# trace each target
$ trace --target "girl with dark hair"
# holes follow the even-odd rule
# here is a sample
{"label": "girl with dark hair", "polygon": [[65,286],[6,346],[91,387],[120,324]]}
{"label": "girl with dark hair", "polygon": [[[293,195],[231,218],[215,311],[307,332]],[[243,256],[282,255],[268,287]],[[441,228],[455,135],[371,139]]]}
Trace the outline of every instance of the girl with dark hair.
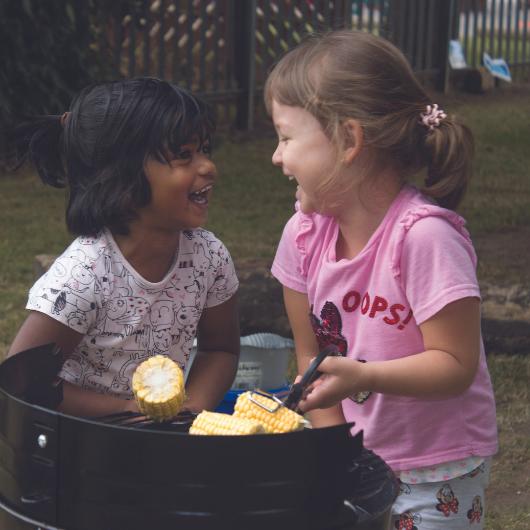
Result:
{"label": "girl with dark hair", "polygon": [[[385,459],[405,486],[395,504],[392,528],[407,528],[413,519],[419,529],[450,528],[455,530],[469,527],[468,510],[478,502],[482,507],[490,460],[497,449],[495,404],[480,331],[480,294],[475,271],[476,257],[462,218],[453,211],[463,196],[470,174],[473,145],[470,131],[430,101],[401,52],[386,40],[361,31],[337,31],[321,36],[311,36],[283,57],[272,71],[265,86],[265,99],[280,140],[271,160],[298,183],[296,212],[285,227],[271,271],[284,286],[284,300],[295,341],[299,371],[304,373],[316,351],[334,343],[343,355],[326,359],[318,369],[324,373],[301,403],[315,427],[346,421],[355,423],[354,430],[363,429],[365,445]],[[427,177],[421,190],[406,181],[421,171]],[[483,528],[482,510],[472,527]]]}
{"label": "girl with dark hair", "polygon": [[186,382],[187,410],[214,409],[231,385],[237,369],[239,350],[239,330],[236,299],[238,282],[231,258],[223,243],[202,227],[207,220],[208,206],[218,174],[210,155],[211,137],[216,126],[208,107],[191,93],[155,78],[140,78],[90,86],[82,91],[63,115],[40,117],[23,123],[13,131],[11,152],[19,166],[28,158],[46,184],[69,189],[65,220],[70,231],[78,236],[30,290],[27,308],[31,311],[11,345],[9,355],[40,344],[56,343],[66,356],[60,375],[64,382],[63,412],[85,416],[98,416],[120,411],[137,411],[131,388],[131,376],[139,363],[156,353],[169,356],[186,370],[195,335],[199,346]]}

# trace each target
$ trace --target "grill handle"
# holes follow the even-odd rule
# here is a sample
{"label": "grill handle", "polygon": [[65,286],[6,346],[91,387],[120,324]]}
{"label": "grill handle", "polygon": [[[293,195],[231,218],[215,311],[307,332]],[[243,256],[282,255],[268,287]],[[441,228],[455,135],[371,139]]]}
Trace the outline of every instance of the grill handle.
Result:
{"label": "grill handle", "polygon": [[52,501],[52,497],[44,493],[40,492],[36,492],[31,494],[20,496],[20,500],[22,504],[34,505]]}

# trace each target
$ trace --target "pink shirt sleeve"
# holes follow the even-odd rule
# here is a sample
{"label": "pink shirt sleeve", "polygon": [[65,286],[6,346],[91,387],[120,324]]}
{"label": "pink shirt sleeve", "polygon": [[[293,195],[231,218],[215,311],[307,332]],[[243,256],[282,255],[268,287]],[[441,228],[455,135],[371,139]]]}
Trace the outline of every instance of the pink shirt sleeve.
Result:
{"label": "pink shirt sleeve", "polygon": [[463,227],[457,227],[443,217],[431,216],[420,219],[413,224],[407,232],[404,239],[400,263],[402,284],[418,325],[430,318],[451,302],[467,297],[481,298],[475,271],[476,257],[472,244]]}
{"label": "pink shirt sleeve", "polygon": [[297,237],[300,231],[300,213],[295,213],[285,225],[276,253],[271,270],[272,275],[278,279],[282,285],[299,292],[307,293],[306,275],[302,270],[302,255],[297,242]]}

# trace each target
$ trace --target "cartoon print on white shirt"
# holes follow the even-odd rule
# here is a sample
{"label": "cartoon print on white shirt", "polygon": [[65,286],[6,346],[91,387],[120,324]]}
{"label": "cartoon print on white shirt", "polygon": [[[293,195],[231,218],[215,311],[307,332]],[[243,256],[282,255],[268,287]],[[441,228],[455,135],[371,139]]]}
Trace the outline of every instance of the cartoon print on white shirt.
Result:
{"label": "cartoon print on white shirt", "polygon": [[149,313],[149,304],[147,300],[141,297],[125,296],[120,296],[110,300],[106,306],[108,319],[109,319],[118,324],[129,326],[141,322],[145,315]]}
{"label": "cartoon print on white shirt", "polygon": [[192,343],[195,336],[198,321],[200,317],[200,310],[194,306],[186,306],[182,305],[178,310],[176,314],[177,321],[179,324],[179,328],[180,332],[173,343],[177,346],[178,349],[188,350],[188,346]]}
{"label": "cartoon print on white shirt", "polygon": [[87,324],[86,313],[79,311],[73,311],[72,313],[68,314],[67,318],[68,326],[74,329],[84,328]]}
{"label": "cartoon print on white shirt", "polygon": [[132,376],[137,366],[149,357],[149,351],[133,350],[131,351],[125,351],[117,352],[115,357],[120,360],[118,372],[114,377],[112,381],[111,387],[113,391],[121,393],[131,393],[131,386]]}
{"label": "cartoon print on white shirt", "polygon": [[35,284],[30,292],[27,308],[45,313],[82,334],[83,338],[65,363],[59,375],[71,383],[103,393],[108,393],[131,398],[130,379],[135,368],[143,359],[156,354],[168,355],[184,369],[189,358],[203,308],[215,305],[231,297],[238,285],[233,264],[225,247],[208,231],[198,229],[184,232],[174,263],[164,280],[154,284],[144,281],[123,257],[110,234],[105,230],[96,238],[77,238]]}
{"label": "cartoon print on white shirt", "polygon": [[171,331],[175,322],[175,313],[172,302],[169,300],[160,300],[153,304],[150,311],[150,320],[152,329],[153,345],[152,349],[154,354],[160,354],[168,352],[172,342]]}

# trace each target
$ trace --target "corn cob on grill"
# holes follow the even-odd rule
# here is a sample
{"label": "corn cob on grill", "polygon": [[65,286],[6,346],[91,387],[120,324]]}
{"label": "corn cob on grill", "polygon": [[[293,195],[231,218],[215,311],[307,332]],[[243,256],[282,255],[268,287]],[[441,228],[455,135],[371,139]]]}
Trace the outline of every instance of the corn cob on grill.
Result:
{"label": "corn cob on grill", "polygon": [[167,357],[160,355],[156,355],[141,363],[133,374],[132,383],[133,392],[140,411],[145,415],[156,421],[162,421],[171,419],[179,412],[185,399],[184,380],[183,372],[177,363]]}
{"label": "corn cob on grill", "polygon": [[259,422],[249,419],[236,417],[232,415],[207,411],[202,411],[195,419],[189,430],[189,434],[204,435],[246,435],[264,433],[264,428]]}
{"label": "corn cob on grill", "polygon": [[[238,397],[234,408],[234,416],[241,418],[253,419],[261,423],[267,433],[282,433],[294,431],[302,429],[306,425],[306,421],[302,416],[269,398],[260,394],[248,391],[242,394]],[[264,408],[251,400],[258,401]],[[266,410],[268,408],[274,410],[274,413]]]}

